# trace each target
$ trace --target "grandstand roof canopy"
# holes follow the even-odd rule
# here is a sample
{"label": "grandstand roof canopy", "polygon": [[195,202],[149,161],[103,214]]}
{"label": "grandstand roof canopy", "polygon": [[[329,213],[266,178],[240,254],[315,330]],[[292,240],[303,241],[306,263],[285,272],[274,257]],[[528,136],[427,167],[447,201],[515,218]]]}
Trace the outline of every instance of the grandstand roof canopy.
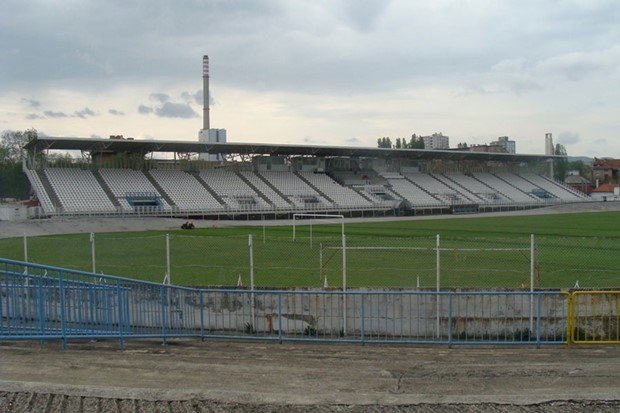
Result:
{"label": "grandstand roof canopy", "polygon": [[57,150],[76,150],[94,153],[101,152],[134,152],[146,154],[154,152],[175,153],[203,153],[237,155],[305,156],[328,157],[361,157],[384,158],[402,158],[423,160],[434,159],[492,161],[524,161],[541,160],[556,157],[545,155],[496,153],[486,152],[475,152],[456,150],[391,149],[383,148],[330,146],[278,144],[256,143],[205,143],[194,141],[149,140],[135,139],[117,139],[58,137],[39,137],[27,143],[25,149],[32,151]]}

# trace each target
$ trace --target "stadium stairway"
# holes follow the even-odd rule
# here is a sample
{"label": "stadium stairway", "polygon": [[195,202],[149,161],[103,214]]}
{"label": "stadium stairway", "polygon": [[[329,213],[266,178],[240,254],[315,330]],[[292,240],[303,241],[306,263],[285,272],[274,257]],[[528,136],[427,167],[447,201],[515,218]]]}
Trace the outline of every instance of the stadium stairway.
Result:
{"label": "stadium stairway", "polygon": [[[437,199],[435,200],[439,201],[435,195],[434,195],[425,188],[423,186],[419,185],[406,175],[403,175],[404,179],[427,194],[432,198]],[[397,193],[402,199],[406,199],[403,197]],[[392,191],[394,192],[393,188]]]}
{"label": "stadium stairway", "polygon": [[448,178],[443,175],[430,173],[428,175],[440,182],[447,187],[453,190],[461,197],[466,200],[470,202],[480,202],[480,199],[475,195],[471,193],[464,188],[459,185],[455,182]]}
{"label": "stadium stairway", "polygon": [[390,190],[389,191],[395,195],[399,198],[398,201],[402,201],[404,200],[408,201],[413,205],[415,205],[415,200],[410,200],[408,199],[400,193],[395,190],[392,186],[392,185],[389,184],[385,187]]}
{"label": "stadium stairway", "polygon": [[201,177],[199,172],[197,171],[193,171],[191,172],[187,172],[191,174],[199,183],[199,184],[207,190],[221,205],[226,205],[226,201],[209,186],[207,182]]}
{"label": "stadium stairway", "polygon": [[331,203],[331,204],[336,205],[336,204],[333,199],[328,196],[304,177],[300,174],[297,172],[292,173],[304,182],[315,191],[319,194],[326,200]]}
{"label": "stadium stairway", "polygon": [[42,170],[37,170],[36,173],[38,177],[53,205],[58,206],[62,206],[62,204],[49,179]]}
{"label": "stadium stairway", "polygon": [[110,188],[101,175],[101,174],[98,170],[94,170],[93,174],[95,178],[103,190],[115,207],[121,207],[121,205],[119,201],[115,196]]}
{"label": "stadium stairway", "polygon": [[280,190],[267,179],[259,173],[255,172],[254,174],[264,183],[283,199],[287,202],[293,207],[295,206],[294,202],[287,196],[283,194]]}
{"label": "stadium stairway", "polygon": [[167,203],[172,207],[177,205],[161,186],[157,181],[150,173],[149,171],[144,171],[144,174],[158,192]]}
{"label": "stadium stairway", "polygon": [[350,187],[363,198],[367,200],[369,202],[373,204],[374,204],[378,201],[372,199],[372,198],[365,193],[362,188],[358,187]]}
{"label": "stadium stairway", "polygon": [[[501,180],[507,185],[510,187],[516,188],[514,189],[530,198],[534,201],[538,201],[538,199],[529,193],[528,193],[515,185],[503,177],[496,173],[494,176]],[[510,198],[513,199],[514,201],[514,198]]]}
{"label": "stadium stairway", "polygon": [[477,203],[485,200],[479,197],[479,196],[463,186],[447,175],[443,174],[432,174],[435,178],[451,188],[453,188],[457,193],[463,197]]}
{"label": "stadium stairway", "polygon": [[502,197],[506,199],[510,199],[510,197],[505,194],[501,191],[500,190],[493,187],[489,184],[480,179],[472,174],[468,175],[473,179],[474,179],[485,187],[489,188],[489,190],[496,193]]}
{"label": "stadium stairway", "polygon": [[275,204],[264,194],[249,180],[247,178],[237,171],[234,173],[251,188],[257,195],[269,205],[275,208]]}

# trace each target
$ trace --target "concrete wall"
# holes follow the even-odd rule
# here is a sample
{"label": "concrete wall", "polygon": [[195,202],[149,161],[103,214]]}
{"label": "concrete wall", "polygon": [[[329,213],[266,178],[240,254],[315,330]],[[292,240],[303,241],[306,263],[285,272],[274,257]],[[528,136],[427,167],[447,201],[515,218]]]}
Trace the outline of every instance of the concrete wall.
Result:
{"label": "concrete wall", "polygon": [[[95,289],[87,286],[67,290],[64,296],[66,323],[76,328],[85,328],[118,330],[121,318],[125,334],[159,334],[164,328],[168,334],[198,334],[202,327],[206,335],[242,336],[249,333],[267,336],[276,335],[295,337],[312,335],[321,338],[348,337],[357,340],[363,336],[370,340],[433,341],[450,338],[462,341],[525,341],[539,337],[543,341],[560,341],[566,336],[569,295],[556,292],[546,294],[473,292],[453,293],[365,291],[347,293],[300,291],[269,292],[265,291],[195,290],[173,289],[152,285],[129,288],[97,285]],[[0,275],[0,336],[16,323],[40,325],[42,310],[44,320],[49,326],[60,321],[60,293],[57,287],[49,286],[44,294],[32,283],[27,287],[12,284],[16,277],[4,281]],[[618,334],[618,323],[605,323],[598,320],[616,317],[620,307],[617,296],[614,300],[598,300],[598,307],[576,308],[576,328],[586,334],[594,334],[599,337],[612,337]],[[605,317],[596,317],[595,311],[605,313]]]}

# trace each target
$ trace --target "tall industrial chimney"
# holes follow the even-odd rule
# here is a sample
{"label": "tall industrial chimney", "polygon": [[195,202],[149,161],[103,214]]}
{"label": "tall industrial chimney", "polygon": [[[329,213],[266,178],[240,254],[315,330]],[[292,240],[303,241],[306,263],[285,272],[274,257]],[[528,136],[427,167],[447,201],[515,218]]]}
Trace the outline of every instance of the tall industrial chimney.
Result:
{"label": "tall industrial chimney", "polygon": [[[209,60],[208,55],[203,55],[203,128],[199,131],[198,138],[200,143],[226,143],[227,139],[227,133],[226,129],[211,129],[210,124],[209,99],[210,95],[209,90]],[[210,161],[222,161],[223,159],[222,155],[218,153],[209,153],[206,152],[198,154],[200,159]]]}
{"label": "tall industrial chimney", "polygon": [[203,95],[203,130],[210,130],[209,104],[209,60],[208,55],[203,55]]}

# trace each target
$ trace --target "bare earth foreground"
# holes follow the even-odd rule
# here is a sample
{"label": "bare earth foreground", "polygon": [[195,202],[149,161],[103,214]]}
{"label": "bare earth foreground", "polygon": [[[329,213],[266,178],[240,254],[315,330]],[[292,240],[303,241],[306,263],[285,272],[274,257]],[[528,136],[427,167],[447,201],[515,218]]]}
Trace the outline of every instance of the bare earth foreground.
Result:
{"label": "bare earth foreground", "polygon": [[[171,340],[167,345],[147,340],[128,340],[121,351],[118,342],[71,342],[64,352],[59,342],[0,342],[0,413],[74,413],[229,412],[388,412],[620,412],[620,346],[557,346],[537,348],[533,346],[459,347],[398,345],[394,346],[338,344],[205,341],[196,340]],[[34,221],[23,223],[0,222],[0,237],[31,236],[64,233],[177,229],[181,220],[161,218],[124,219],[98,218],[90,219]],[[619,210],[620,202],[593,205],[553,208],[528,213],[548,213]],[[247,222],[200,222],[201,227],[251,224]]]}
{"label": "bare earth foreground", "polygon": [[58,342],[34,343],[4,343],[0,345],[0,412],[224,412],[488,412],[620,412],[620,346],[489,347],[401,346],[295,343],[177,340],[164,345],[156,341],[136,340],[127,342],[122,351],[117,342],[72,342],[64,352]]}

